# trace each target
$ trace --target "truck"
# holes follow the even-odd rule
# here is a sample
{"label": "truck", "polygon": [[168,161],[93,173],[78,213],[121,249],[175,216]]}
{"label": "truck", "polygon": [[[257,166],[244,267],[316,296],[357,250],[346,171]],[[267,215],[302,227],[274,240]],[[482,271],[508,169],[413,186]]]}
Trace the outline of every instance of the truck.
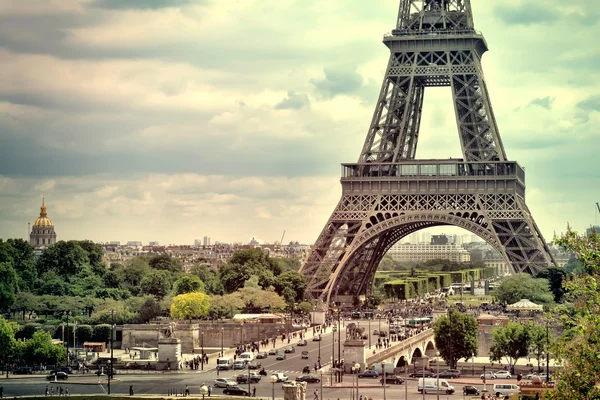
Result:
{"label": "truck", "polygon": [[446,393],[448,395],[455,393],[455,388],[449,384],[446,379],[430,378],[419,378],[418,383],[418,387],[417,389],[419,393],[438,392]]}

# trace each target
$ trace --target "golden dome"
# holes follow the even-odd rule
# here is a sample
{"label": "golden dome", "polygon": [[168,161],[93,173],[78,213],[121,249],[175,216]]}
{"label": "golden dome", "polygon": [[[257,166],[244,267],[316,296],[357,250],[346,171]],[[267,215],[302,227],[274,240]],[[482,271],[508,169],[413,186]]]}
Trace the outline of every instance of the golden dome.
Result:
{"label": "golden dome", "polygon": [[40,213],[40,217],[38,217],[35,221],[33,225],[35,227],[53,227],[53,224],[51,220],[47,217],[47,213],[46,208],[44,203],[44,199],[43,199]]}

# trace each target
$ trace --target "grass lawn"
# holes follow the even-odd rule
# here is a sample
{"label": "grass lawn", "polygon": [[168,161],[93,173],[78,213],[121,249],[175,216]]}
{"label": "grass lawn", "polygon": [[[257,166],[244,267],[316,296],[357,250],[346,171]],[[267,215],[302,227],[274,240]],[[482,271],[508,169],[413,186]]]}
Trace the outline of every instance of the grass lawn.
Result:
{"label": "grass lawn", "polygon": [[[463,294],[462,301],[465,306],[478,306],[482,303],[486,302],[491,304],[493,299],[491,296],[475,296],[468,294]],[[448,296],[447,300],[449,304],[453,304],[461,301],[461,295],[455,295],[453,296]]]}

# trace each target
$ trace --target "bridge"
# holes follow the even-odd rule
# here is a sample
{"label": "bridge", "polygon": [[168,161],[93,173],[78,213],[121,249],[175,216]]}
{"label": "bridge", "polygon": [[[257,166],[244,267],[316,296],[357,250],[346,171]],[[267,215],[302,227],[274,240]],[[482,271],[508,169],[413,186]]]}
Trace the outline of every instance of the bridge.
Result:
{"label": "bridge", "polygon": [[424,356],[434,357],[436,352],[433,329],[429,328],[420,333],[400,342],[395,342],[391,347],[378,351],[373,354],[373,350],[365,349],[365,358],[368,365],[385,361],[389,364],[393,364],[396,367],[403,367],[407,364],[412,364],[414,360]]}

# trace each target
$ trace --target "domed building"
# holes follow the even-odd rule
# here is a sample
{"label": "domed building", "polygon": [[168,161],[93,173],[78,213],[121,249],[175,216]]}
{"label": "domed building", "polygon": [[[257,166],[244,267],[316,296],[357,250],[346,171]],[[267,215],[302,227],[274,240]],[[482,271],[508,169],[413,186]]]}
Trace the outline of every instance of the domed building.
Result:
{"label": "domed building", "polygon": [[56,243],[56,238],[57,236],[52,221],[47,216],[47,212],[45,204],[43,198],[40,212],[40,216],[36,219],[33,225],[30,235],[30,244],[37,248],[42,247],[46,247]]}

